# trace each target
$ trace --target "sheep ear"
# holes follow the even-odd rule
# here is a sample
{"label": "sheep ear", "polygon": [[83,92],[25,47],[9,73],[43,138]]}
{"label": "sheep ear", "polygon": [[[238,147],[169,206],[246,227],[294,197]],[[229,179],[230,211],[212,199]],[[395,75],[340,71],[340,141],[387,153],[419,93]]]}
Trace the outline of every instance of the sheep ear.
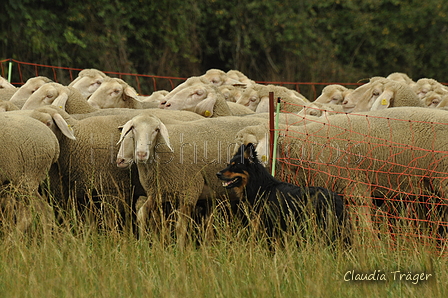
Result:
{"label": "sheep ear", "polygon": [[51,105],[57,106],[58,107],[65,111],[65,107],[68,99],[68,93],[65,92],[61,92],[57,98],[53,101]]}
{"label": "sheep ear", "polygon": [[267,96],[262,96],[264,97],[260,98],[260,101],[255,111],[257,113],[269,112],[269,97]]}
{"label": "sheep ear", "polygon": [[248,159],[251,163],[259,161],[257,159],[257,154],[255,150],[255,146],[251,143],[250,143],[246,145],[244,151],[244,158]]}
{"label": "sheep ear", "polygon": [[71,87],[77,83],[82,77],[79,76],[76,78],[70,83],[69,84],[68,86]]}
{"label": "sheep ear", "polygon": [[265,166],[269,165],[268,164],[269,158],[269,151],[268,140],[268,136],[266,136],[264,137],[258,141],[258,143],[256,147],[256,150],[257,158],[259,157],[257,156],[261,156],[261,163]]}
{"label": "sheep ear", "polygon": [[124,94],[127,95],[127,96],[138,100],[138,95],[135,89],[130,86],[127,86],[124,90]]}
{"label": "sheep ear", "polygon": [[165,125],[161,122],[159,127],[160,131],[160,135],[163,139],[171,151],[173,151],[173,150],[170,144],[169,139],[169,135],[168,130]]}
{"label": "sheep ear", "polygon": [[57,126],[65,136],[69,138],[69,139],[76,140],[75,136],[74,135],[72,127],[70,126],[60,114],[56,113],[52,116],[52,117]]}
{"label": "sheep ear", "polygon": [[195,106],[195,113],[199,114],[205,117],[209,117],[213,116],[213,112],[217,97],[215,93],[211,93],[209,92],[207,97]]}
{"label": "sheep ear", "polygon": [[382,110],[388,108],[390,105],[394,95],[394,92],[390,90],[385,90],[375,101],[372,106],[370,110],[372,111],[377,110]]}
{"label": "sheep ear", "polygon": [[132,119],[131,119],[122,126],[121,125],[122,129],[121,133],[120,138],[116,145],[120,144],[123,140],[125,137],[133,127],[134,125]]}

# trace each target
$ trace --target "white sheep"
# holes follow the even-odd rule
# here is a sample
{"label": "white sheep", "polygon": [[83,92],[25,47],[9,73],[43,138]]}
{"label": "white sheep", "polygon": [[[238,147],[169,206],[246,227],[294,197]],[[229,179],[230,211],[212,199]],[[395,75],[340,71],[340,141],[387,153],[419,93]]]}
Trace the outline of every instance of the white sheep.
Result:
{"label": "white sheep", "polygon": [[354,90],[338,84],[331,84],[333,85],[328,85],[324,87],[321,93],[322,94],[318,96],[314,102],[325,103],[333,104],[342,105],[343,102],[348,94],[352,92]]}
{"label": "white sheep", "polygon": [[142,104],[135,89],[123,80],[116,78],[108,78],[103,79],[101,86],[89,97],[88,102],[89,104],[98,109],[115,108],[129,108],[140,109],[142,108]]}
{"label": "white sheep", "polygon": [[[16,224],[19,231],[25,232],[31,226],[33,210],[40,217],[45,230],[51,227],[54,222],[54,216],[51,208],[37,190],[46,178],[51,167],[58,159],[60,153],[59,140],[50,128],[61,126],[62,131],[66,132],[68,137],[74,138],[72,133],[60,115],[48,116],[36,111],[27,113],[23,113],[19,112],[0,113],[0,123],[2,130],[0,137],[0,181],[3,187],[8,186],[10,191],[18,195],[16,199],[9,200],[7,207],[17,208],[16,212],[20,215],[16,219]],[[11,192],[8,196],[15,196]]]}
{"label": "white sheep", "polygon": [[87,99],[76,89],[72,87],[62,85],[58,83],[47,83],[34,92],[26,101],[22,106],[22,110],[31,110],[46,105],[55,105],[64,108],[67,113],[74,114],[89,113],[98,110],[87,103]]}
{"label": "white sheep", "polygon": [[72,87],[76,89],[87,99],[92,93],[98,89],[101,84],[103,80],[107,75],[101,71],[97,69],[82,69],[78,74],[77,78],[72,81],[68,86]]}
{"label": "white sheep", "polygon": [[10,101],[18,107],[21,108],[29,97],[33,94],[42,86],[47,83],[49,83],[53,82],[52,80],[46,77],[42,76],[36,76],[38,77],[33,77],[28,79],[25,83],[24,85],[23,85],[11,96]]}
{"label": "white sheep", "polygon": [[[309,100],[295,90],[289,89],[283,86],[275,85],[267,85],[257,84],[247,88],[240,98],[237,103],[247,107],[257,113],[263,113],[269,111],[269,95],[272,91],[275,99],[279,97],[288,104],[284,104],[282,110],[289,112],[297,112],[302,109],[304,104],[309,102]],[[276,99],[273,105],[276,107],[278,101]]]}
{"label": "white sheep", "polygon": [[[252,117],[248,118],[236,116],[222,117],[192,121],[187,124],[170,124],[148,115],[142,114],[132,119],[124,125],[120,142],[122,142],[121,152],[117,157],[118,165],[124,162],[129,163],[129,155],[126,160],[124,152],[132,152],[137,166],[141,183],[147,194],[147,200],[137,212],[137,220],[142,233],[145,229],[147,217],[154,213],[156,206],[165,201],[172,201],[179,208],[178,235],[180,239],[185,236],[186,222],[199,198],[203,193],[205,186],[214,196],[219,197],[225,195],[225,191],[215,175],[232,156],[232,152],[235,144],[234,137],[237,131],[244,126],[264,123],[268,120]],[[128,142],[125,138],[132,132],[132,138]]]}
{"label": "white sheep", "polygon": [[[61,153],[59,158],[57,167],[53,167],[50,174],[53,196],[60,198],[63,207],[70,197],[78,203],[84,212],[91,208],[85,208],[87,203],[96,202],[104,214],[103,218],[108,221],[105,225],[114,227],[122,223],[127,212],[134,204],[137,197],[146,195],[140,185],[135,167],[129,167],[125,170],[116,167],[116,157],[118,150],[116,144],[120,137],[120,130],[118,126],[124,125],[128,120],[140,113],[153,113],[168,123],[172,121],[178,122],[191,119],[203,119],[203,117],[193,113],[178,111],[168,111],[159,109],[147,110],[125,109],[112,109],[100,110],[78,121],[71,115],[54,106],[45,106],[37,110],[46,109],[51,112],[61,114],[69,125],[73,128],[76,141],[65,139],[60,140]],[[115,113],[100,115],[102,111]]]}
{"label": "white sheep", "polygon": [[369,82],[356,88],[354,91],[347,95],[343,103],[344,111],[348,113],[352,113],[387,109],[391,107],[411,106],[418,107],[424,107],[423,104],[409,85],[399,82],[387,79],[383,77],[372,77]]}

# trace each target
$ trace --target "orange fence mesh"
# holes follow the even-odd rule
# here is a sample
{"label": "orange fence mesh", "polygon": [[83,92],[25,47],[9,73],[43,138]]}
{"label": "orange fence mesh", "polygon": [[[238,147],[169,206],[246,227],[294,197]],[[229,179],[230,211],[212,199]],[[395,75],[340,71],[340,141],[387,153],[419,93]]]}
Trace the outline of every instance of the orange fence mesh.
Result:
{"label": "orange fence mesh", "polygon": [[[303,117],[293,113],[288,114],[286,125],[280,125],[276,176],[283,180],[300,185],[313,185],[326,187],[343,194],[349,207],[351,220],[359,223],[358,229],[378,234],[379,238],[387,236],[394,240],[397,236],[422,240],[428,243],[440,245],[447,239],[448,223],[448,151],[447,143],[448,123],[428,121],[414,120],[406,114],[391,118],[389,109],[389,117],[355,114],[340,113],[337,119],[332,116],[312,119],[304,122]],[[368,224],[361,224],[359,210],[363,210],[367,216]],[[288,103],[282,101],[282,114],[286,113]]]}
{"label": "orange fence mesh", "polygon": [[[11,83],[17,87],[25,83],[29,78],[37,76],[45,76],[56,82],[67,85],[76,78],[78,74],[82,69],[76,68],[53,66],[24,62],[12,59],[0,60],[0,75],[6,78],[9,73],[9,66],[12,62],[11,74],[12,72]],[[136,89],[139,94],[148,95],[157,90],[171,90],[179,84],[183,82],[187,78],[164,76],[125,73],[102,71],[112,77],[117,77],[124,80]],[[264,84],[272,84],[284,86],[288,88],[296,90],[312,100],[317,97],[325,86],[333,83],[299,82],[284,82],[262,81],[257,81],[257,83]],[[360,83],[336,83],[347,86],[356,86],[361,85]]]}
{"label": "orange fence mesh", "polygon": [[[23,85],[29,78],[37,76],[44,76],[49,78],[56,82],[67,85],[76,78],[78,74],[82,69],[76,68],[53,66],[23,62],[12,59],[7,59],[5,60],[0,60],[0,65],[1,75],[6,78],[9,73],[9,64],[12,63],[11,76],[11,83],[16,86]],[[123,73],[107,71],[102,71],[109,76],[122,79],[135,88],[139,94],[146,95],[158,90],[171,90],[180,83],[187,79],[185,78],[139,74]]]}

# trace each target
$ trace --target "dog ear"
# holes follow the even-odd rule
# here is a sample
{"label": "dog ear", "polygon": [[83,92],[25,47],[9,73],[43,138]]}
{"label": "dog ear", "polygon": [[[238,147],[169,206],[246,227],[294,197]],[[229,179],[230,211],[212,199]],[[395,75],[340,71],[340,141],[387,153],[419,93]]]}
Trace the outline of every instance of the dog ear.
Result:
{"label": "dog ear", "polygon": [[257,154],[255,150],[255,146],[251,143],[250,143],[246,145],[244,151],[244,158],[248,159],[251,163],[258,163]]}

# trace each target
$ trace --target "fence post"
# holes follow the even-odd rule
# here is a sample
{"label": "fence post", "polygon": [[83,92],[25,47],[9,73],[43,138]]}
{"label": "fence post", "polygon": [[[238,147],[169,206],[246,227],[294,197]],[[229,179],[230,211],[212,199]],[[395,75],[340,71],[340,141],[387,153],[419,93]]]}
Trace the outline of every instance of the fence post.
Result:
{"label": "fence post", "polygon": [[269,143],[269,166],[272,170],[273,160],[273,155],[274,135],[275,131],[274,126],[274,94],[273,92],[269,92],[269,130],[270,134]]}
{"label": "fence post", "polygon": [[12,59],[9,59],[8,72],[8,82],[11,83],[12,71]]}
{"label": "fence post", "polygon": [[275,122],[274,135],[272,147],[271,164],[271,172],[272,176],[275,176],[276,162],[277,148],[278,132],[279,126],[280,106],[281,105],[280,101],[280,97],[278,97],[277,100],[276,113],[275,118]]}

